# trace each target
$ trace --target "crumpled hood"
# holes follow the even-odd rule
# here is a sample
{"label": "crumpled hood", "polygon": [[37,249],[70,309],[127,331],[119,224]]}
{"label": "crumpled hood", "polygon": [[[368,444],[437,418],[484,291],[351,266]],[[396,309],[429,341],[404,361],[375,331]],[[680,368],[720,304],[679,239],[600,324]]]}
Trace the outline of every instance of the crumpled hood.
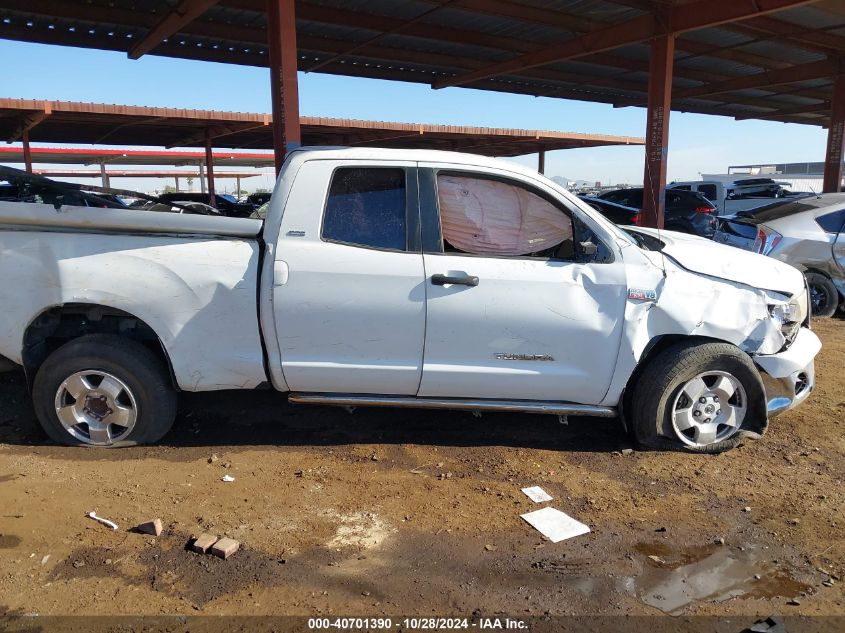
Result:
{"label": "crumpled hood", "polygon": [[697,236],[677,232],[638,227],[634,230],[659,238],[665,245],[663,253],[690,271],[747,285],[756,288],[794,295],[804,291],[804,278],[802,273],[794,267],[771,258],[734,247],[720,244]]}

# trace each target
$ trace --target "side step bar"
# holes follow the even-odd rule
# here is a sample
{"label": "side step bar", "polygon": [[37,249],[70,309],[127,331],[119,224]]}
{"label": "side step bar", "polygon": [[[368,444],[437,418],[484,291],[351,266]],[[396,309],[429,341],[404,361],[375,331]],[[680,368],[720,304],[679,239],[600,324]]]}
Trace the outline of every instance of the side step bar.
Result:
{"label": "side step bar", "polygon": [[613,407],[599,406],[550,401],[536,401],[446,398],[433,398],[406,396],[332,393],[309,393],[291,392],[288,398],[289,402],[296,404],[314,404],[369,407],[395,407],[512,412],[522,412],[542,414],[603,417],[610,418],[617,416],[617,410]]}

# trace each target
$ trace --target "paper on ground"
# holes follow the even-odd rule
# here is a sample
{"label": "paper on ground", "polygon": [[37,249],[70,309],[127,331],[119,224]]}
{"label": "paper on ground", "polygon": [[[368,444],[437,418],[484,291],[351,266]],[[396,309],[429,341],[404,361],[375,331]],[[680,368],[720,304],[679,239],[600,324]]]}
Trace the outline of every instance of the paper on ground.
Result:
{"label": "paper on ground", "polygon": [[555,508],[548,507],[521,515],[523,519],[538,530],[552,542],[556,543],[560,541],[590,532],[590,528]]}
{"label": "paper on ground", "polygon": [[545,490],[538,486],[534,486],[521,489],[523,493],[529,497],[533,501],[539,503],[549,501],[553,499]]}

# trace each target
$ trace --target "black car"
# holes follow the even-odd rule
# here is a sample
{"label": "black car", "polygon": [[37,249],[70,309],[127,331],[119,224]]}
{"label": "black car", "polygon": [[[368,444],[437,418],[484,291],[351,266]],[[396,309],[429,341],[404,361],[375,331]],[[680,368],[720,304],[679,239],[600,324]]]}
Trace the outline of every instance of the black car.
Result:
{"label": "black car", "polygon": [[614,202],[591,196],[579,196],[580,199],[588,204],[614,223],[622,225],[641,225],[642,209],[625,206]]}
{"label": "black car", "polygon": [[[254,210],[253,205],[246,203],[240,203],[232,196],[225,194],[215,194],[215,204],[211,205],[218,210],[222,215],[233,217],[248,217]],[[187,192],[167,192],[158,197],[159,200],[165,202],[196,202],[205,204],[209,204],[209,195],[205,193]]]}
{"label": "black car", "polygon": [[[712,238],[717,227],[716,208],[703,194],[696,192],[671,189],[665,191],[665,208],[664,229],[694,234],[708,238]],[[641,209],[643,205],[643,188],[630,188],[610,191],[603,193],[597,196],[601,199],[625,206]]]}
{"label": "black car", "polygon": [[269,201],[272,195],[272,192],[258,192],[248,195],[245,202],[252,205],[257,209]]}

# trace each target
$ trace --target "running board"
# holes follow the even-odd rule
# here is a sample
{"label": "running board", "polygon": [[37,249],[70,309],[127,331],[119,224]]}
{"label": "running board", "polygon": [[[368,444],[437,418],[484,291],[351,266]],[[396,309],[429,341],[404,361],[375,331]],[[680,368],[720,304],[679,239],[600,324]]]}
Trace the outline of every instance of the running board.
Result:
{"label": "running board", "polygon": [[396,407],[508,412],[521,412],[543,414],[604,417],[608,418],[617,417],[617,410],[613,407],[598,406],[549,401],[498,400],[486,399],[432,398],[405,396],[329,393],[309,393],[291,392],[288,398],[289,402],[296,404],[316,404],[345,406],[378,407]]}

